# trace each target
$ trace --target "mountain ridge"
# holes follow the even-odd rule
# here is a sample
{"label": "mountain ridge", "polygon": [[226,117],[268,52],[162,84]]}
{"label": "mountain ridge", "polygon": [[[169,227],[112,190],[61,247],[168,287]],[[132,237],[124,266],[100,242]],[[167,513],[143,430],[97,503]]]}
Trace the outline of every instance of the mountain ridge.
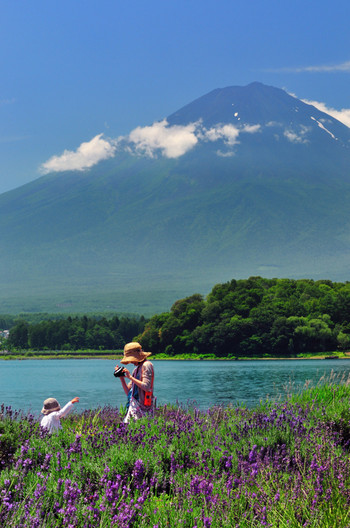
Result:
{"label": "mountain ridge", "polygon": [[347,206],[350,195],[350,130],[340,122],[278,88],[253,83],[245,87],[231,87],[213,90],[167,117],[167,126],[180,132],[191,123],[199,123],[190,133],[196,133],[197,143],[180,157],[168,158],[157,151],[152,159],[120,150],[114,158],[102,162],[86,172],[51,173],[19,188],[0,195],[0,248],[0,282],[3,293],[3,306],[35,305],[40,312],[42,306],[54,306],[69,298],[71,309],[81,310],[82,299],[98,308],[123,306],[125,311],[145,313],[167,309],[177,298],[197,292],[205,294],[218,282],[255,275],[298,278],[306,277],[339,280],[346,280],[350,246]]}

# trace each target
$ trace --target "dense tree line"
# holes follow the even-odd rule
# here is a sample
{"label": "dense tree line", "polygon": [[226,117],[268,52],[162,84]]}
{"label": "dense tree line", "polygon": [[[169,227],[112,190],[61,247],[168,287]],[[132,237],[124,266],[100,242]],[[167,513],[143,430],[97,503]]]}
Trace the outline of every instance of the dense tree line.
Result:
{"label": "dense tree line", "polygon": [[[350,282],[340,283],[323,280],[264,279],[258,276],[243,280],[235,280],[222,284],[217,284],[206,298],[198,294],[176,301],[170,311],[157,315],[148,320],[141,316],[104,317],[70,316],[29,322],[25,319],[17,319],[10,330],[9,345],[21,349],[77,350],[82,349],[107,350],[122,349],[126,342],[136,339],[141,342],[145,350],[151,350],[154,354],[165,353],[171,356],[184,353],[213,354],[218,357],[267,356],[287,357],[306,352],[326,352],[350,349]],[[10,321],[7,317],[4,324]]]}
{"label": "dense tree line", "polygon": [[125,342],[132,341],[135,336],[143,331],[146,321],[144,317],[121,317],[115,316],[109,319],[83,316],[78,318],[70,316],[64,319],[52,320],[43,320],[37,323],[30,323],[23,319],[18,321],[11,329],[8,341],[8,345],[16,348],[25,349],[75,350],[82,349],[107,350],[123,349]]}
{"label": "dense tree line", "polygon": [[216,285],[205,299],[198,294],[176,301],[169,312],[154,316],[146,323],[144,331],[137,337],[145,350],[150,350],[155,354],[164,352],[173,356],[181,353],[214,354],[219,357],[234,356],[292,356],[298,353],[341,350],[350,349],[350,283],[337,283],[326,280],[265,279],[260,277],[252,277],[245,280],[232,280],[226,283]]}
{"label": "dense tree line", "polygon": [[12,327],[15,323],[15,316],[7,315],[0,315],[0,331],[2,330],[6,330]]}

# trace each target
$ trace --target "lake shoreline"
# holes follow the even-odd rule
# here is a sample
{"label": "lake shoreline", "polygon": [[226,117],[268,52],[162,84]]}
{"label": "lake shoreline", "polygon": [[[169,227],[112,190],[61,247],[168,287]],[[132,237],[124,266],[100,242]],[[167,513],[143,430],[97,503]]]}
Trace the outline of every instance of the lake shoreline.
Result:
{"label": "lake shoreline", "polygon": [[[291,384],[298,388],[303,386],[309,379],[316,385],[323,375],[329,376],[344,377],[350,381],[350,362],[339,359],[332,361],[321,360],[295,361],[186,361],[182,360],[168,361],[157,360],[153,361],[155,372],[155,394],[157,398],[157,405],[174,403],[179,401],[185,406],[190,402],[196,402],[196,406],[206,410],[213,405],[243,404],[249,407],[266,398],[278,398],[290,389]],[[114,358],[107,361],[93,360],[89,359],[75,360],[47,360],[43,359],[34,361],[16,360],[0,362],[0,400],[15,409],[23,408],[39,410],[47,397],[55,397],[60,402],[67,401],[77,395],[82,398],[75,410],[89,409],[112,404],[117,407],[126,403],[125,394],[119,379],[114,377],[114,367],[121,362]],[[133,366],[126,367],[131,371]]]}
{"label": "lake shoreline", "polygon": [[[350,359],[350,352],[346,352],[341,355],[336,354],[304,355],[301,357],[239,357],[225,357],[217,358],[211,357],[207,358],[199,357],[187,357],[183,356],[175,357],[158,357],[156,356],[149,358],[153,361],[230,361],[289,361],[312,360],[325,360]],[[16,360],[20,361],[29,360],[83,360],[87,359],[96,360],[108,360],[112,359],[118,362],[122,359],[123,355],[121,351],[119,354],[47,354],[47,355],[38,353],[37,355],[32,353],[30,355],[24,354],[12,354],[0,352],[0,360],[6,361],[11,360]]]}

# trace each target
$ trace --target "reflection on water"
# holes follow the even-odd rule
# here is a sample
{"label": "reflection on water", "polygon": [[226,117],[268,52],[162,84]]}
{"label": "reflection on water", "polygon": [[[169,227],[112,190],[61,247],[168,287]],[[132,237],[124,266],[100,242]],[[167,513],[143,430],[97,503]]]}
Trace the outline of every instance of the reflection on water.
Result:
{"label": "reflection on water", "polygon": [[[332,371],[339,377],[350,375],[350,360],[339,360],[243,361],[154,361],[155,375],[155,393],[159,404],[178,402],[184,404],[193,403],[202,409],[218,404],[244,405],[250,407],[267,398],[286,397],[285,386],[291,383],[297,389],[303,387],[307,379],[316,383],[324,375],[329,376]],[[107,405],[118,407],[125,404],[125,395],[121,387],[120,381],[112,376],[116,360],[35,360],[17,361],[0,361],[0,402],[15,409],[29,410],[35,413],[40,412],[44,398],[54,396],[62,405],[75,396],[80,396],[80,403],[75,407],[80,410]]]}

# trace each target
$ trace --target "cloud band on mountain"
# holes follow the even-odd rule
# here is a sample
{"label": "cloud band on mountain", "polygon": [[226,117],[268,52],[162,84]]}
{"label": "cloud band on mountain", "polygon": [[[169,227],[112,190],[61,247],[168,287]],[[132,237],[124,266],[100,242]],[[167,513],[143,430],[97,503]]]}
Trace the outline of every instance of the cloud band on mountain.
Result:
{"label": "cloud band on mountain", "polygon": [[138,153],[144,154],[150,157],[155,157],[158,151],[167,158],[177,158],[183,155],[197,145],[199,141],[208,141],[212,142],[222,140],[226,145],[231,147],[238,143],[238,138],[241,132],[254,133],[260,129],[260,125],[246,125],[238,128],[231,124],[219,124],[207,129],[203,127],[200,121],[188,124],[183,126],[177,125],[170,126],[165,118],[160,122],[153,123],[153,125],[145,127],[138,127],[131,132],[127,138],[128,150]]}
{"label": "cloud band on mountain", "polygon": [[40,171],[44,174],[51,172],[60,172],[72,170],[81,171],[88,169],[101,161],[115,156],[117,150],[123,150],[136,155],[143,155],[153,158],[159,154],[167,158],[177,158],[185,154],[197,145],[200,141],[214,142],[220,140],[230,149],[238,143],[238,138],[241,133],[257,133],[260,129],[260,125],[245,125],[239,128],[229,124],[219,124],[207,129],[203,127],[200,121],[183,125],[170,125],[165,119],[150,126],[136,128],[127,136],[122,136],[115,140],[104,139],[101,134],[94,137],[91,141],[82,143],[75,151],[65,150],[62,155],[52,157],[41,165]]}

